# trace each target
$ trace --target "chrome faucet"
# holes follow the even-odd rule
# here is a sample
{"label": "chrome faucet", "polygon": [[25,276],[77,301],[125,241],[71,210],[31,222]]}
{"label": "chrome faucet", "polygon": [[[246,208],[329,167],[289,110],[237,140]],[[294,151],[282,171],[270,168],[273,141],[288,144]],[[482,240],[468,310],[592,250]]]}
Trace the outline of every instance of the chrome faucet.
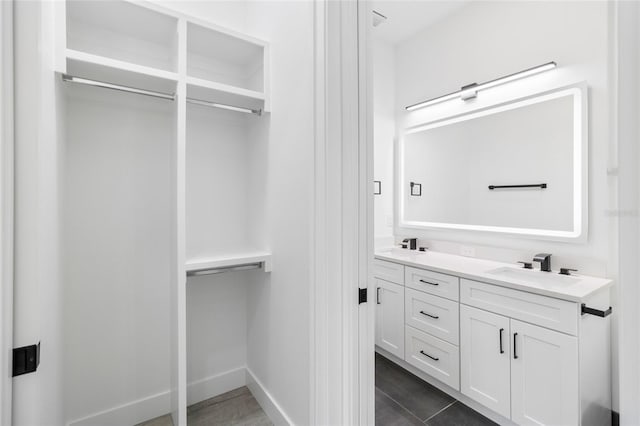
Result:
{"label": "chrome faucet", "polygon": [[551,272],[551,256],[553,255],[546,253],[539,253],[534,256],[533,261],[534,262],[539,262],[540,264],[540,270],[543,271],[547,272]]}

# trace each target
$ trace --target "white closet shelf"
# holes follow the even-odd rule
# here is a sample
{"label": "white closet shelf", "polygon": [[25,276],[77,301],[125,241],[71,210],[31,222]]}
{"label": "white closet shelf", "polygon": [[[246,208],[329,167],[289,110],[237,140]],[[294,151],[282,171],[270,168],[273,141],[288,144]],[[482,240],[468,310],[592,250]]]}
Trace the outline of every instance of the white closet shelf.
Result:
{"label": "white closet shelf", "polygon": [[219,256],[207,258],[188,260],[186,263],[185,268],[187,273],[211,269],[236,267],[256,263],[262,263],[265,272],[271,272],[272,268],[272,254],[269,252],[248,252],[236,254]]}
{"label": "white closet shelf", "polygon": [[265,105],[265,93],[259,92],[243,88],[193,77],[187,77],[187,96],[193,99],[197,99],[210,102],[218,102],[224,104],[253,109],[264,109]]}
{"label": "white closet shelf", "polygon": [[66,56],[68,60],[73,60],[93,64],[104,67],[110,68],[116,70],[128,71],[153,77],[176,81],[179,79],[177,73],[160,69],[149,67],[128,62],[92,54],[72,49],[66,49]]}
{"label": "white closet shelf", "polygon": [[168,92],[175,92],[176,84],[178,77],[177,73],[149,67],[70,49],[66,49],[66,73],[74,76],[92,79],[149,90]]}

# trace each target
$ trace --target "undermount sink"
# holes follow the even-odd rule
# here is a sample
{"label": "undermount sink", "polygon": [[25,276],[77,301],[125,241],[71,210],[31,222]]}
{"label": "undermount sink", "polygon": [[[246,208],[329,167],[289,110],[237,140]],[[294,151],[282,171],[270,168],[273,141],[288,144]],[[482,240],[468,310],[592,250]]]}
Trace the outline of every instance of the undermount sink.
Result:
{"label": "undermount sink", "polygon": [[413,250],[395,247],[390,247],[392,248],[383,249],[378,251],[378,253],[382,254],[386,254],[400,256],[422,255],[428,253],[417,250]]}
{"label": "undermount sink", "polygon": [[530,270],[522,268],[504,267],[499,268],[487,271],[486,273],[494,276],[512,280],[518,280],[545,285],[556,285],[560,284],[565,285],[571,285],[576,284],[583,280],[579,277],[558,274],[557,272],[545,272],[537,270]]}

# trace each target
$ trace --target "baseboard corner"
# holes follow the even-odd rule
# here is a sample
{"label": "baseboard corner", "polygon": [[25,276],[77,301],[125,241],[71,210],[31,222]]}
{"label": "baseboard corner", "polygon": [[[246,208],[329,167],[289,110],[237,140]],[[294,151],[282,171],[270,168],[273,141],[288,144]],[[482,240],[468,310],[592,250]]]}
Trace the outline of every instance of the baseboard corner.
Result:
{"label": "baseboard corner", "polygon": [[246,385],[249,389],[254,397],[272,422],[277,426],[291,426],[294,424],[278,403],[252,371],[247,366],[246,371]]}

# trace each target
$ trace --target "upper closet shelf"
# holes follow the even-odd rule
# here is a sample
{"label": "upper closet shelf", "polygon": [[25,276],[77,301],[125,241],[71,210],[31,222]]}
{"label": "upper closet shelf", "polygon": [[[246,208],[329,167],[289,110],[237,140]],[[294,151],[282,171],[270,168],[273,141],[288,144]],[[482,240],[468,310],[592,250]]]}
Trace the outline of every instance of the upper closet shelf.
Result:
{"label": "upper closet shelf", "polygon": [[250,252],[246,253],[200,259],[188,260],[185,266],[187,275],[204,275],[236,269],[240,270],[244,267],[257,265],[262,266],[265,272],[271,272],[272,268],[272,255],[268,252]]}
{"label": "upper closet shelf", "polygon": [[176,89],[176,83],[179,77],[176,73],[100,56],[77,51],[70,49],[66,49],[66,74],[109,83],[168,93],[174,93]]}
{"label": "upper closet shelf", "polygon": [[191,99],[200,100],[208,102],[212,102],[255,110],[263,110],[265,106],[265,97],[264,93],[242,88],[205,80],[193,77],[187,77],[187,97]]}
{"label": "upper closet shelf", "polygon": [[156,5],[122,0],[100,1],[67,1],[56,2],[55,24],[56,30],[56,71],[72,76],[158,92],[176,93],[176,82],[184,81],[187,86],[187,97],[199,101],[244,109],[257,113],[269,110],[268,44],[263,41],[201,21]]}

